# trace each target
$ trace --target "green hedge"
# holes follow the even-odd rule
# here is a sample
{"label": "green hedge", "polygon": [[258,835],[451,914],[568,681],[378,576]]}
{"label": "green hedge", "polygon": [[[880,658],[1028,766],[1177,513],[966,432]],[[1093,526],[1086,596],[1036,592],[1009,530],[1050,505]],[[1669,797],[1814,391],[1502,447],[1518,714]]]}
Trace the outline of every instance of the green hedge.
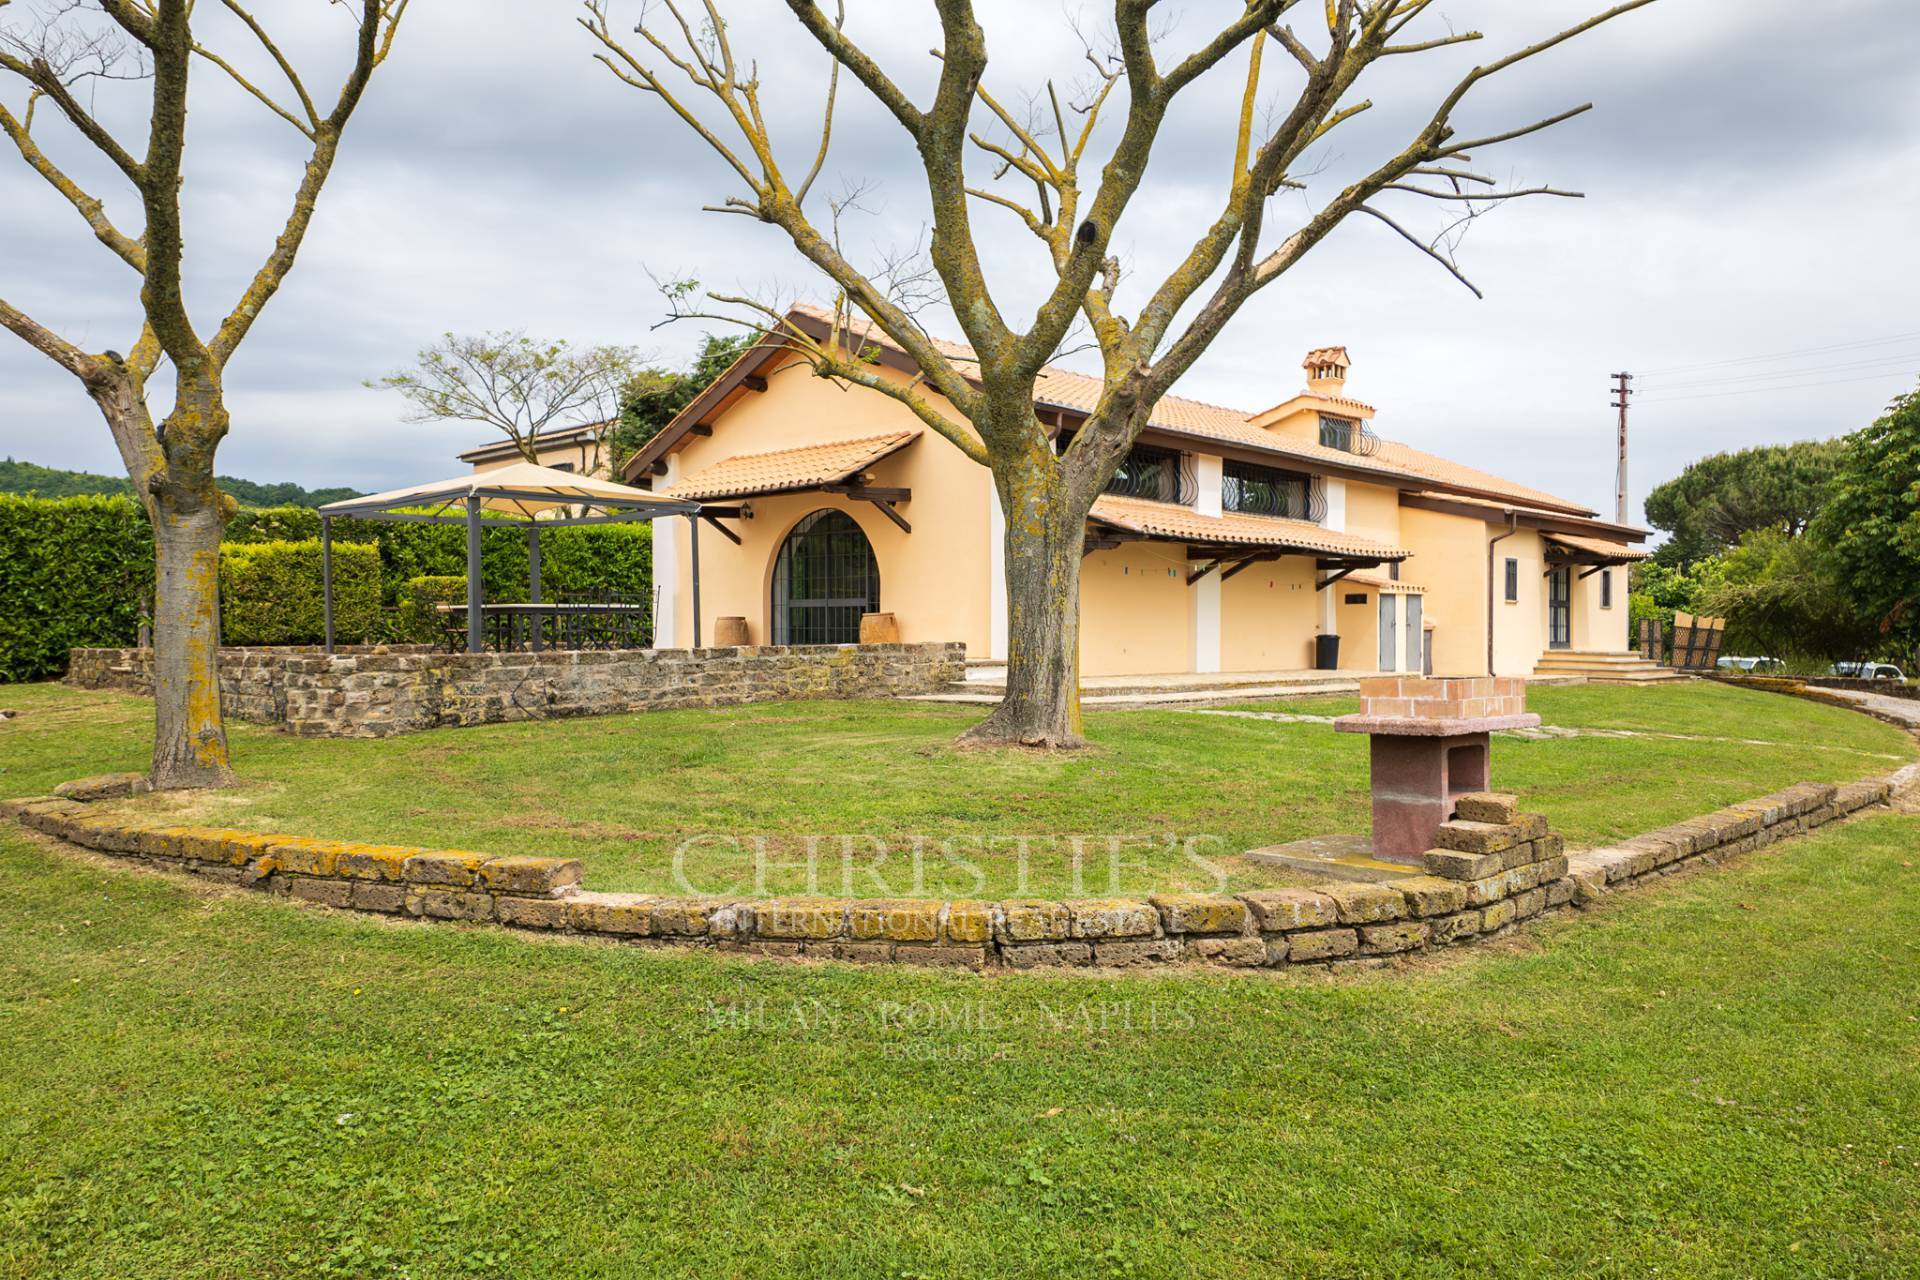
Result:
{"label": "green hedge", "polygon": [[398,611],[397,630],[404,639],[418,643],[438,643],[445,635],[444,620],[437,607],[442,604],[465,604],[467,582],[463,576],[423,576],[408,579],[403,589]]}
{"label": "green hedge", "polygon": [[[152,581],[152,542],[142,507],[127,498],[43,499],[0,495],[0,681],[41,679],[64,673],[68,648],[87,645],[133,645]],[[550,599],[600,590],[639,596],[651,591],[651,529],[645,522],[542,530],[543,595]],[[465,577],[465,529],[459,524],[408,524],[342,519],[332,523],[335,548],[361,543],[378,549],[380,607],[398,611],[407,582],[418,577]],[[524,530],[495,528],[483,533],[483,584],[488,599],[518,601],[527,598],[527,548]],[[318,540],[320,518],[311,508],[242,508],[227,529],[228,546]]]}
{"label": "green hedge", "polygon": [[[224,544],[221,557],[222,642],[234,645],[306,644],[322,642],[325,635],[321,545],[317,540]],[[345,542],[332,548],[335,643],[356,644],[380,638],[381,618],[380,556],[377,546]]]}
{"label": "green hedge", "polygon": [[152,540],[143,510],[127,498],[79,497],[51,500],[0,494],[0,681],[26,681],[65,671],[68,649],[78,646],[119,646],[133,643],[153,581]]}

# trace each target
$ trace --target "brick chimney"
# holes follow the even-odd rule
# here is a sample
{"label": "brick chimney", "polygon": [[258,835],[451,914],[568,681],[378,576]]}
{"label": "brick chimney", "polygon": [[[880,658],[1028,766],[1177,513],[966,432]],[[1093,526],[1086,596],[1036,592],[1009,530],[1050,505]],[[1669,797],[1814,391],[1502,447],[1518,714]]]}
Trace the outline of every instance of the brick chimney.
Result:
{"label": "brick chimney", "polygon": [[1316,349],[1309,352],[1303,362],[1308,377],[1307,386],[1310,393],[1331,398],[1343,397],[1345,381],[1350,362],[1346,348],[1337,346]]}

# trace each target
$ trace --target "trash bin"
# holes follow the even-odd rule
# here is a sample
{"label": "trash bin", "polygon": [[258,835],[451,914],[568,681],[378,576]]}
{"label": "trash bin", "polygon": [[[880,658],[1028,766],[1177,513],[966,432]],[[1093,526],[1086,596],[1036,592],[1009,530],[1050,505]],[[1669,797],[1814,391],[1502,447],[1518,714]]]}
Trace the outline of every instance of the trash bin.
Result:
{"label": "trash bin", "polygon": [[1338,654],[1340,637],[1336,634],[1323,634],[1315,636],[1315,670],[1336,670],[1338,666]]}

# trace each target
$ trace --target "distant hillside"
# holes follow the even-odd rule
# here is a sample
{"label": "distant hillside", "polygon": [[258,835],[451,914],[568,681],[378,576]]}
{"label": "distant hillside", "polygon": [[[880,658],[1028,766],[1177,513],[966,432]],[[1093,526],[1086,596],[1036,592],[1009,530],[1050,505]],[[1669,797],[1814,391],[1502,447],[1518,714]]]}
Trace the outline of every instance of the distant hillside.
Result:
{"label": "distant hillside", "polygon": [[[51,468],[8,458],[0,462],[0,493],[25,494],[48,498],[88,495],[132,495],[131,483],[127,478]],[[343,488],[308,490],[293,483],[262,484],[233,477],[219,476],[218,485],[243,505],[314,507],[360,495],[359,491]]]}

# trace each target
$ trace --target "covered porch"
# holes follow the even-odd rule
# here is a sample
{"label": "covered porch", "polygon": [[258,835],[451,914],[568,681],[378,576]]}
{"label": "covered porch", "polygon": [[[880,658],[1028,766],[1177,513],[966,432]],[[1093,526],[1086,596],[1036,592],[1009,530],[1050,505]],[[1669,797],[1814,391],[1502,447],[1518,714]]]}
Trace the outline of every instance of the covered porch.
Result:
{"label": "covered porch", "polygon": [[1336,672],[1349,678],[1382,670],[1418,670],[1423,659],[1423,619],[1418,588],[1397,582],[1395,567],[1410,554],[1402,547],[1306,521],[1235,512],[1208,513],[1180,505],[1109,494],[1092,506],[1081,585],[1083,689],[1106,677],[1166,680],[1169,692],[1180,692],[1188,678],[1231,677],[1236,684],[1297,686],[1304,677]]}

